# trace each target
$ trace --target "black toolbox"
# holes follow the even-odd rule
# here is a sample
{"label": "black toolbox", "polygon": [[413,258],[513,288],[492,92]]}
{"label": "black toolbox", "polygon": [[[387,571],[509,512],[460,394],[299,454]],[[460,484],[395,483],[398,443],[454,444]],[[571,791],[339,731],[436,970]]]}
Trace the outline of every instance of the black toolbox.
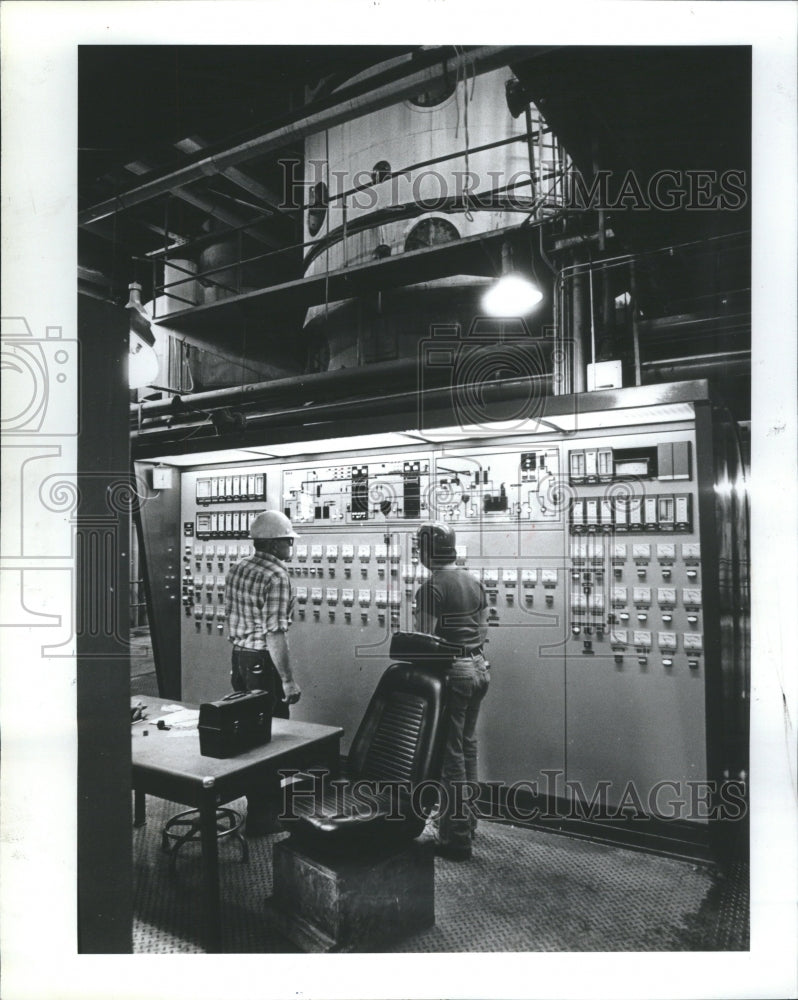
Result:
{"label": "black toolbox", "polygon": [[268,742],[271,738],[271,695],[267,692],[234,692],[219,701],[200,704],[199,723],[200,755],[218,758],[229,758]]}

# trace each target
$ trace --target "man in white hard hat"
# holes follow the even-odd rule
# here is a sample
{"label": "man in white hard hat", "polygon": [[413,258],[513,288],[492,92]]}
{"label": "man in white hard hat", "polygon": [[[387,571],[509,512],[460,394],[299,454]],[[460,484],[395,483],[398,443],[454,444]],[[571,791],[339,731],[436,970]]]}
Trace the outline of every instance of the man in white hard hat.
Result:
{"label": "man in white hard hat", "polygon": [[[225,602],[230,641],[233,645],[231,679],[235,691],[264,690],[272,695],[272,717],[289,718],[289,706],[299,701],[301,692],[292,674],[287,635],[292,620],[294,597],[285,562],[290,556],[296,534],[288,517],[277,511],[266,511],[256,517],[249,530],[256,550],[253,555],[236,563],[226,577]],[[275,817],[279,807],[279,784],[262,794],[248,796],[247,832],[251,835],[271,832],[276,828]]]}

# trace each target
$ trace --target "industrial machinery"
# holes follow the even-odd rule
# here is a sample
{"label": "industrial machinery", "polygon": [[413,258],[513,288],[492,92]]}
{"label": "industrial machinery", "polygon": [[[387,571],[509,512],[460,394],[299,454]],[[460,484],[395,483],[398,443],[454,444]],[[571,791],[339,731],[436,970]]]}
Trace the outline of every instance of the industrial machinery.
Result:
{"label": "industrial machinery", "polygon": [[609,815],[685,820],[700,840],[728,782],[746,776],[747,574],[743,471],[731,432],[711,402],[704,382],[549,398],[543,419],[481,429],[467,438],[461,428],[448,427],[349,438],[329,453],[324,442],[297,442],[288,457],[221,466],[183,467],[180,504],[182,557],[181,696],[190,702],[214,699],[228,689],[229,663],[223,599],[225,575],[251,548],[247,525],[261,509],[283,509],[299,534],[290,565],[296,604],[289,645],[304,694],[293,717],[345,726],[344,748],[387,660],[391,634],[413,628],[413,598],[424,574],[415,545],[416,526],[431,517],[451,523],[457,531],[458,561],[483,581],[490,603],[488,655],[494,676],[480,719],[482,779],[506,808],[508,789],[514,800],[600,807]]}

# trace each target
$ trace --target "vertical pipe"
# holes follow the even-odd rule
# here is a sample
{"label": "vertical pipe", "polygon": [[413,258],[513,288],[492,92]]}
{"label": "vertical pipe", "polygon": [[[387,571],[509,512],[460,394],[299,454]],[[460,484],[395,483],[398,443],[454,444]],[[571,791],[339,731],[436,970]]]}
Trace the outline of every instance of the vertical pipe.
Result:
{"label": "vertical pipe", "polygon": [[552,395],[560,395],[564,391],[565,371],[567,364],[567,357],[565,351],[565,341],[560,328],[560,316],[559,297],[560,293],[559,282],[559,275],[556,275],[553,287],[552,305],[554,334],[554,356],[552,368]]}
{"label": "vertical pipe", "polygon": [[343,242],[343,267],[348,267],[347,225],[347,204],[345,195],[342,199],[342,220]]}
{"label": "vertical pipe", "polygon": [[630,263],[630,290],[632,318],[633,347],[634,351],[635,379],[635,386],[641,385],[641,363],[639,329],[638,322],[636,269],[634,259]]}
{"label": "vertical pipe", "polygon": [[534,147],[532,135],[533,131],[533,126],[530,106],[528,103],[525,108],[525,115],[527,138],[527,144],[531,185],[531,195],[534,200],[537,193],[536,187],[540,186],[541,177],[537,177],[537,186],[536,181],[534,154]]}
{"label": "vertical pipe", "polygon": [[580,272],[575,272],[572,281],[572,322],[574,349],[573,380],[572,391],[579,394],[585,391],[585,361],[584,340],[585,336],[584,291],[584,275]]}

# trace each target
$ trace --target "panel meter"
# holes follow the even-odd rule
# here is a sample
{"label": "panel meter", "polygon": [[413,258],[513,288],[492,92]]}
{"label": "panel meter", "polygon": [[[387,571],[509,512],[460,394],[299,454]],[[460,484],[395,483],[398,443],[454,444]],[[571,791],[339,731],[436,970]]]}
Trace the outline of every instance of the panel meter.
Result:
{"label": "panel meter", "polygon": [[304,544],[296,545],[296,558],[298,562],[303,563],[307,562],[308,554],[308,546]]}
{"label": "panel meter", "polygon": [[672,570],[671,568],[676,558],[676,546],[672,543],[658,543],[656,547],[656,555],[661,568],[663,579],[670,580]]}
{"label": "panel meter", "polygon": [[341,548],[341,552],[342,558],[344,563],[351,563],[354,558],[354,545],[343,544]]}
{"label": "panel meter", "polygon": [[647,564],[651,558],[651,546],[647,543],[643,543],[639,544],[634,544],[632,548],[632,556],[636,564]]}
{"label": "panel meter", "polygon": [[633,632],[633,643],[635,647],[641,650],[646,650],[650,649],[652,642],[652,635],[651,631],[635,630]]}
{"label": "panel meter", "polygon": [[326,590],[326,598],[328,605],[337,605],[338,601],[338,589],[333,587],[328,587]]}
{"label": "panel meter", "polygon": [[329,562],[333,562],[337,561],[338,557],[338,544],[328,544],[326,547],[326,557]]}
{"label": "panel meter", "polygon": [[312,562],[317,563],[321,563],[323,554],[323,549],[322,545],[312,545],[310,553]]}
{"label": "panel meter", "polygon": [[703,649],[703,637],[701,633],[684,633],[683,638],[685,652],[692,653],[700,653]]}
{"label": "panel meter", "polygon": [[669,496],[660,496],[658,499],[658,526],[660,531],[674,531],[675,527],[675,502],[673,497]]}
{"label": "panel meter", "polygon": [[535,587],[537,582],[537,569],[521,569],[521,578],[523,586],[530,588]]}
{"label": "panel meter", "polygon": [[610,641],[613,649],[623,650],[628,644],[628,630],[624,629],[619,629],[613,628],[610,634]]}
{"label": "panel meter", "polygon": [[682,591],[682,596],[684,607],[691,610],[696,610],[700,608],[702,603],[701,593],[700,589],[684,588]]}
{"label": "panel meter", "polygon": [[613,608],[624,608],[627,604],[627,588],[615,586],[612,589],[611,599]]}
{"label": "panel meter", "polygon": [[660,650],[674,652],[677,647],[677,638],[676,633],[670,632],[658,632],[658,646]]}
{"label": "panel meter", "polygon": [[611,498],[601,498],[600,503],[599,514],[601,526],[604,532],[611,532],[615,521],[614,512],[614,505]]}
{"label": "panel meter", "polygon": [[657,516],[658,518],[657,496],[647,496],[644,498],[643,513],[644,528],[649,531],[656,531],[658,524]]}
{"label": "panel meter", "polygon": [[557,584],[557,569],[543,569],[541,572],[541,582],[545,588],[554,588]]}
{"label": "panel meter", "polygon": [[688,565],[697,565],[700,561],[700,543],[683,543],[681,547],[683,561]]}
{"label": "panel meter", "polygon": [[586,565],[587,555],[587,539],[577,537],[571,540],[571,558],[572,564],[576,567],[580,567]]}
{"label": "panel meter", "polygon": [[690,531],[692,527],[692,497],[689,493],[682,495],[678,495],[674,497],[675,507],[675,529],[682,531]]}
{"label": "panel meter", "polygon": [[651,589],[648,587],[633,587],[633,601],[636,607],[641,608],[646,608],[650,606],[651,602]]}
{"label": "panel meter", "polygon": [[659,606],[663,608],[674,608],[676,603],[676,588],[668,587],[659,587],[657,590],[657,598]]}

